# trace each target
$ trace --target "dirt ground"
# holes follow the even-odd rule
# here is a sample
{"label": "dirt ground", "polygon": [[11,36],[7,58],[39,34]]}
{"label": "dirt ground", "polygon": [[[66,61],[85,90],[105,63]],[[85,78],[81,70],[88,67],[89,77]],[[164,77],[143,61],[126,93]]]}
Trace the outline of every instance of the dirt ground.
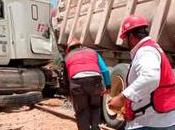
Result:
{"label": "dirt ground", "polygon": [[[76,124],[73,120],[66,118],[57,116],[47,112],[34,108],[30,109],[29,107],[25,106],[19,108],[15,108],[1,109],[0,112],[0,130],[77,130],[77,128]],[[74,119],[74,113],[71,107],[63,102],[62,100],[58,99],[51,99],[41,102],[42,105],[47,107],[58,112],[66,115]]]}

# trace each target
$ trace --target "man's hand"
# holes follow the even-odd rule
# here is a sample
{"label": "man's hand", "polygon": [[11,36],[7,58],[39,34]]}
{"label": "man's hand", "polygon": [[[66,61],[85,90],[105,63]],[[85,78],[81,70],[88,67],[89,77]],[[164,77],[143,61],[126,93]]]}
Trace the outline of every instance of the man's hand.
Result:
{"label": "man's hand", "polygon": [[122,110],[121,109],[124,105],[125,99],[126,99],[124,95],[121,93],[120,94],[116,96],[110,100],[109,100],[108,104],[110,109],[114,109],[118,111]]}

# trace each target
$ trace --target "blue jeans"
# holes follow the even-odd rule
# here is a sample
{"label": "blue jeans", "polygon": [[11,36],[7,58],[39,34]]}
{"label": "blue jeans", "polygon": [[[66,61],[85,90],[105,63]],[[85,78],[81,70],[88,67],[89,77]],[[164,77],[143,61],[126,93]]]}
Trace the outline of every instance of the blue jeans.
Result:
{"label": "blue jeans", "polygon": [[[134,129],[131,130],[175,130],[175,125],[168,127],[145,127]],[[126,128],[125,130],[127,130]]]}

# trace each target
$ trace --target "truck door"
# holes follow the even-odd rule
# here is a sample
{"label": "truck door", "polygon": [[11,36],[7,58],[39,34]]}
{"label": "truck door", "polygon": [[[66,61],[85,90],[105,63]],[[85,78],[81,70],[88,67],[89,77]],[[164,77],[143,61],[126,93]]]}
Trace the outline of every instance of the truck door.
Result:
{"label": "truck door", "polygon": [[52,52],[52,42],[50,40],[49,24],[50,14],[50,9],[51,7],[49,3],[45,3],[38,1],[32,1],[30,2],[31,10],[31,18],[30,16],[31,26],[30,30],[31,36],[31,43],[32,51],[37,54],[51,54]]}
{"label": "truck door", "polygon": [[44,60],[45,59],[49,59],[53,58],[53,48],[49,33],[49,25],[50,9],[50,5],[48,0],[45,1],[41,0],[22,0],[24,1],[19,0],[9,1],[8,7],[9,13],[9,19],[11,31],[12,38],[14,42],[13,42],[14,58],[17,59],[40,59]]}

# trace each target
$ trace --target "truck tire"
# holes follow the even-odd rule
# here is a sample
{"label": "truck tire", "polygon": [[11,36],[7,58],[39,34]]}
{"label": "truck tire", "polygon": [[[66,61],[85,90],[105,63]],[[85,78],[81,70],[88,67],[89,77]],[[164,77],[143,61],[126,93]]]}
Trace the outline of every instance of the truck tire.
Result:
{"label": "truck tire", "polygon": [[38,91],[34,92],[30,92],[22,94],[5,95],[0,95],[0,107],[10,107],[19,106],[28,105],[30,106],[40,101],[41,101],[42,97],[42,93]]}
{"label": "truck tire", "polygon": [[115,66],[116,67],[111,68],[111,78],[112,82],[111,87],[111,93],[109,94],[104,95],[103,98],[103,115],[105,120],[108,125],[109,126],[117,129],[118,128],[122,129],[125,123],[125,122],[121,113],[122,113],[122,111],[120,112],[111,111],[108,107],[107,102],[108,104],[109,99],[117,95],[118,94],[125,88],[126,84],[126,78],[129,67],[129,64],[126,64],[122,63]]}
{"label": "truck tire", "polygon": [[46,85],[42,91],[42,96],[45,98],[53,98],[57,91],[57,88],[51,87],[53,86]]}

